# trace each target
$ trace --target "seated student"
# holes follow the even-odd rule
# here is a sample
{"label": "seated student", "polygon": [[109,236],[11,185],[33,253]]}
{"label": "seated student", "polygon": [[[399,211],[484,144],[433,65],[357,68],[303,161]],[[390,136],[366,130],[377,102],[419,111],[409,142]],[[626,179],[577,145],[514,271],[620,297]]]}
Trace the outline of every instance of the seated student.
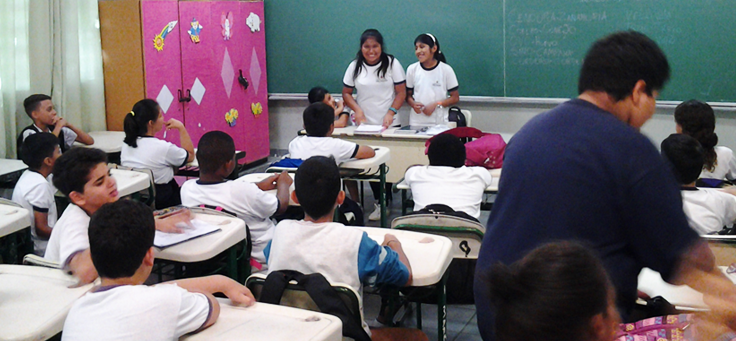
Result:
{"label": "seated student", "polygon": [[457,211],[462,211],[476,218],[480,217],[480,206],[485,188],[491,184],[492,178],[488,170],[481,167],[468,167],[464,166],[466,155],[465,147],[459,138],[451,134],[440,134],[433,139],[428,149],[429,166],[416,165],[408,168],[403,179],[410,186],[415,205],[414,210],[419,210],[431,204],[444,204]]}
{"label": "seated student", "polygon": [[718,140],[718,135],[714,132],[716,120],[713,109],[706,103],[696,100],[689,100],[678,105],[675,110],[674,115],[676,123],[676,130],[678,134],[685,134],[693,137],[700,143],[705,152],[705,161],[699,178],[725,180],[723,179],[736,180],[736,158],[730,148],[723,146],[717,146]]}
{"label": "seated student", "polygon": [[[295,178],[295,191],[291,195],[293,200],[301,205],[305,212],[305,220],[283,220],[275,227],[273,239],[264,251],[268,261],[269,272],[280,270],[295,270],[306,274],[320,273],[331,283],[345,283],[360,293],[361,284],[385,284],[397,286],[411,285],[412,277],[411,267],[398,239],[390,234],[386,234],[383,243],[379,245],[360,230],[332,222],[334,210],[343,202],[345,195],[340,189],[340,179],[338,167],[332,157],[315,156],[308,159],[298,168]],[[368,331],[365,321],[362,326]]]}
{"label": "seated student", "polygon": [[[293,181],[287,173],[276,174],[256,184],[242,181],[231,181],[226,179],[236,166],[235,155],[235,148],[233,140],[228,134],[220,131],[211,131],[204,134],[198,143],[197,158],[200,168],[200,178],[189,180],[182,185],[181,191],[182,203],[186,206],[210,205],[220,207],[244,220],[250,231],[252,242],[252,250],[251,257],[260,264],[253,264],[259,271],[262,265],[266,263],[263,250],[272,237],[274,224],[269,217],[285,212],[289,204],[289,189]],[[264,192],[273,189],[277,190],[276,195]]]}
{"label": "seated student", "polygon": [[[60,263],[61,267],[79,278],[82,283],[90,283],[97,277],[97,273],[91,260],[89,250],[88,228],[90,217],[104,204],[118,201],[118,193],[115,179],[110,174],[107,164],[107,155],[99,149],[77,147],[71,149],[56,160],[52,172],[54,185],[69,199],[70,203],[54,226],[43,258]],[[165,232],[177,232],[176,223],[188,220],[188,213],[174,215],[165,219],[156,219],[156,228]]]}
{"label": "seated student", "polygon": [[220,313],[219,302],[211,295],[218,292],[224,293],[236,304],[252,305],[256,300],[247,288],[231,279],[220,275],[179,280],[152,286],[142,285],[150,275],[154,262],[154,219],[150,208],[141,203],[129,200],[120,201],[104,205],[92,216],[89,225],[89,239],[91,258],[101,278],[101,283],[74,303],[66,319],[63,330],[62,340],[177,340],[180,336],[205,329],[215,323]]}
{"label": "seated student", "polygon": [[491,303],[497,312],[495,322],[496,339],[507,341],[538,340],[565,340],[612,341],[618,331],[618,325],[621,321],[615,303],[615,291],[601,262],[593,252],[574,242],[558,242],[540,246],[509,266],[499,263],[492,266],[493,271],[488,273],[488,287],[480,289],[490,293]]}
{"label": "seated student", "polygon": [[58,116],[53,104],[50,96],[42,94],[35,94],[28,97],[24,100],[24,108],[27,115],[33,120],[33,124],[23,129],[20,134],[17,140],[18,158],[22,160],[22,144],[25,139],[32,134],[42,132],[48,132],[58,137],[58,142],[62,153],[71,148],[75,141],[88,145],[93,145],[94,139],[85,132],[68,122],[63,118]]}
{"label": "seated student", "polygon": [[[163,112],[157,102],[151,99],[143,99],[136,103],[130,113],[126,114],[124,121],[125,138],[120,157],[122,166],[134,168],[141,168],[150,169],[153,174],[156,191],[155,208],[161,209],[181,204],[180,189],[174,178],[174,170],[194,160],[194,150],[192,141],[182,122],[172,118],[164,123]],[[164,129],[175,129],[179,131],[181,148],[167,141],[158,139],[154,135]]]}
{"label": "seated student", "polygon": [[335,119],[334,124],[335,128],[341,128],[346,127],[349,123],[350,114],[344,109],[344,102],[335,100],[326,88],[318,86],[311,89],[308,94],[308,99],[310,104],[321,102],[326,104],[334,109],[334,113]]}
{"label": "seated student", "polygon": [[700,234],[708,234],[719,231],[725,226],[730,226],[736,223],[736,191],[710,188],[696,188],[695,183],[703,168],[705,157],[704,149],[696,139],[684,134],[672,134],[661,143],[661,151],[664,158],[668,160],[675,177],[681,185],[681,190],[683,202],[683,209],[687,216],[690,226]]}
{"label": "seated student", "polygon": [[56,189],[47,179],[60,153],[59,140],[52,133],[39,133],[28,136],[23,143],[23,148],[26,152],[23,156],[23,162],[30,168],[22,174],[13,191],[12,199],[29,211],[31,218],[31,234],[34,246],[34,253],[43,256],[53,227],[57,220],[57,211],[54,196]]}

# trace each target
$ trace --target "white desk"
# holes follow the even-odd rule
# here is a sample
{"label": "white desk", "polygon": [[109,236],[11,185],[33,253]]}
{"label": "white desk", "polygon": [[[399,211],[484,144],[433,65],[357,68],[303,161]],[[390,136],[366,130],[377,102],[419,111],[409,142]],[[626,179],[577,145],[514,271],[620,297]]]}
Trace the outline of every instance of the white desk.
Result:
{"label": "white desk", "polygon": [[94,140],[93,144],[88,146],[75,141],[75,146],[79,146],[92,148],[96,148],[101,150],[108,154],[120,153],[124,143],[125,133],[121,131],[93,131],[88,133]]}
{"label": "white desk", "polygon": [[0,161],[0,177],[22,171],[28,168],[27,165],[20,160],[12,159],[6,159],[2,158]]}
{"label": "white desk", "polygon": [[123,197],[149,188],[151,183],[150,179],[148,174],[141,172],[119,169],[110,169],[112,177],[116,180],[119,197]]}
{"label": "white desk", "polygon": [[[683,310],[709,310],[708,306],[703,302],[703,294],[686,285],[672,285],[664,281],[658,272],[645,267],[640,273],[638,277],[638,290],[643,292],[652,297],[661,296],[666,299],[678,309]],[[728,278],[736,284],[736,274],[726,274],[726,267],[719,267],[724,274]]]}
{"label": "white desk", "polygon": [[218,298],[221,309],[220,316],[214,325],[198,333],[185,336],[179,339],[188,341],[209,340],[232,341],[244,339],[258,341],[296,340],[333,341],[342,341],[342,323],[336,316],[300,309],[263,303],[257,303],[250,307],[233,306],[228,299]]}
{"label": "white desk", "polygon": [[16,265],[0,265],[0,322],[0,340],[45,340],[53,336],[61,331],[66,317],[74,301],[92,288],[93,284],[89,284],[78,288],[67,288],[77,282],[72,276],[67,275],[61,270],[34,266]]}
{"label": "white desk", "polygon": [[0,238],[11,234],[28,227],[31,225],[30,216],[30,212],[26,209],[9,205],[0,204]]}

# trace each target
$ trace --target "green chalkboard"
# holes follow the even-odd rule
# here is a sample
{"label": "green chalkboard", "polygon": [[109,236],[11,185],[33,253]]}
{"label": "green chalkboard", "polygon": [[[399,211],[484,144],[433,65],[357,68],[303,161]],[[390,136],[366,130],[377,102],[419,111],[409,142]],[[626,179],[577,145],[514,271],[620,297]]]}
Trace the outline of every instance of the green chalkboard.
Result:
{"label": "green chalkboard", "polygon": [[652,37],[667,54],[672,68],[672,77],[661,95],[661,99],[674,100],[697,99],[719,102],[736,102],[736,0],[493,0],[459,1],[436,0],[414,1],[383,1],[325,0],[321,1],[265,0],[269,89],[270,93],[306,93],[313,85],[323,85],[335,93],[340,92],[344,71],[358,50],[360,33],[367,28],[377,28],[384,34],[387,51],[397,57],[405,68],[416,60],[413,51],[412,41],[419,33],[430,32],[437,36],[459,79],[461,95],[523,97],[567,98],[577,95],[577,79],[581,62],[586,50],[596,39],[618,30],[635,29]]}

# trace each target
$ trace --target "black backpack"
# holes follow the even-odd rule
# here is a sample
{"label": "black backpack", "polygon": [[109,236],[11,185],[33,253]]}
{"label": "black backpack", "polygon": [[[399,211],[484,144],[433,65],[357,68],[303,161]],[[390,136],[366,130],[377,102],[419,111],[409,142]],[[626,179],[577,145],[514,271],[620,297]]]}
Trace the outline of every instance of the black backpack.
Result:
{"label": "black backpack", "polygon": [[454,106],[449,108],[448,115],[448,121],[457,123],[456,127],[467,127],[467,121],[465,116],[462,112],[460,108],[456,106]]}

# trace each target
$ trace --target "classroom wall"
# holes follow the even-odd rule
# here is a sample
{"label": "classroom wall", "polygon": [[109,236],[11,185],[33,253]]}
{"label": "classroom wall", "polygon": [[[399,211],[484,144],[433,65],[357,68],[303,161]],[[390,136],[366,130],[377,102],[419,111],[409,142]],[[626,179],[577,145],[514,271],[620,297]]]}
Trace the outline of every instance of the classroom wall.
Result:
{"label": "classroom wall", "polygon": [[[472,126],[484,131],[504,133],[515,133],[532,117],[555,106],[555,104],[530,104],[466,102],[460,101],[459,106],[472,112]],[[288,144],[302,127],[301,113],[309,103],[305,100],[269,100],[270,122],[270,141],[272,149],[288,149]],[[674,106],[668,105],[666,107],[658,106],[654,116],[643,126],[642,131],[659,149],[659,144],[670,134],[675,132],[675,126],[673,114]],[[717,120],[716,132],[719,137],[719,144],[736,150],[736,112],[715,108]],[[401,110],[402,118],[405,123],[408,108],[405,103]]]}

